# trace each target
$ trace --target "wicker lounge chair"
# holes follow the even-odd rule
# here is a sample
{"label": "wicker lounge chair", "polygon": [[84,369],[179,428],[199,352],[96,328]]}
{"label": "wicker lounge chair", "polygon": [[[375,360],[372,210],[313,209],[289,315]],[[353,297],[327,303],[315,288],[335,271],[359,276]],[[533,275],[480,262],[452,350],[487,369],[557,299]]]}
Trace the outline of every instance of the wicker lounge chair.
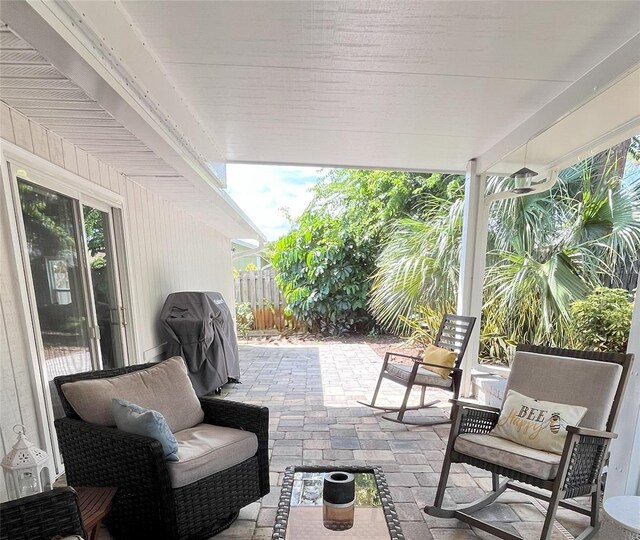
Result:
{"label": "wicker lounge chair", "polygon": [[117,539],[206,539],[227,528],[236,518],[241,507],[255,501],[269,492],[268,438],[268,409],[206,396],[198,398],[204,414],[203,424],[235,428],[245,433],[254,433],[257,438],[257,450],[254,455],[234,465],[182,486],[172,486],[173,480],[160,442],[154,439],[125,432],[113,427],[109,427],[83,421],[66,398],[62,386],[68,383],[113,377],[151,368],[160,364],[147,364],[123,368],[70,375],[56,378],[55,383],[67,417],[55,420],[56,430],[69,484],[81,486],[113,486],[118,488],[105,524]]}
{"label": "wicker lounge chair", "polygon": [[[476,320],[474,317],[445,314],[433,345],[455,352],[457,356],[448,378],[444,378],[428,369],[436,366],[424,362],[423,358],[390,352],[386,353],[371,403],[358,402],[366,406],[388,412],[382,417],[395,422],[414,425],[432,425],[443,424],[451,422],[451,418],[422,419],[408,418],[404,416],[406,411],[432,407],[441,401],[437,399],[425,403],[426,389],[430,387],[451,390],[454,399],[458,398],[460,390],[462,375],[461,363],[465,353],[470,336]],[[376,401],[382,382],[384,378],[404,386],[406,390],[401,407],[376,406]],[[410,394],[414,386],[420,386],[421,390],[420,406],[407,406]],[[413,361],[413,366],[393,362],[393,358],[405,358]]]}
{"label": "wicker lounge chair", "polygon": [[[584,407],[587,411],[579,426],[567,425],[567,437],[560,455],[525,446],[488,434],[498,423],[501,409],[456,401],[453,408],[453,421],[434,505],[425,507],[425,512],[435,517],[456,518],[506,540],[516,540],[521,538],[472,516],[474,512],[490,504],[508,488],[548,501],[548,507],[540,538],[544,540],[551,538],[553,523],[558,506],[590,516],[590,526],[578,537],[582,540],[591,536],[598,522],[601,488],[601,474],[611,439],[616,438],[613,429],[632,361],[633,354],[603,353],[520,345],[517,349],[507,388],[538,400]],[[492,491],[479,500],[463,508],[449,509],[442,508],[451,463],[465,463],[492,472]],[[589,509],[573,504],[565,499],[585,496],[591,497]],[[522,483],[550,491],[549,496],[529,488]]]}
{"label": "wicker lounge chair", "polygon": [[78,499],[74,490],[69,487],[62,487],[7,502],[0,504],[0,540],[50,540],[56,536],[64,537],[73,535],[88,538],[83,529]]}

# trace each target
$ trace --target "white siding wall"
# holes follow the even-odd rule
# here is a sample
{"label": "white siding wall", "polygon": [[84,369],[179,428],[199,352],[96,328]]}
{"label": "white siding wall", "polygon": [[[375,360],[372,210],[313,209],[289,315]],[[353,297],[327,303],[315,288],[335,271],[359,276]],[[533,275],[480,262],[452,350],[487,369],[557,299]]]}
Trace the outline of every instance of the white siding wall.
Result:
{"label": "white siding wall", "polygon": [[[230,239],[177,206],[135,183],[112,168],[1,103],[0,132],[2,138],[72,172],[123,196],[125,201],[123,211],[127,234],[126,238],[134,323],[137,337],[137,355],[131,362],[138,363],[154,359],[163,353],[163,343],[158,318],[164,300],[170,292],[185,290],[215,290],[221,292],[233,310],[233,287]],[[21,278],[12,268],[20,268],[19,257],[11,237],[13,215],[10,202],[3,197],[0,201],[0,269],[0,452],[5,455],[16,441],[11,428],[18,423],[24,424],[32,441],[45,449],[47,444],[38,434],[42,429],[36,414],[36,398],[30,364],[33,360],[21,297]],[[7,193],[6,168],[3,168],[1,196]],[[6,499],[4,481],[0,479],[0,499]]]}

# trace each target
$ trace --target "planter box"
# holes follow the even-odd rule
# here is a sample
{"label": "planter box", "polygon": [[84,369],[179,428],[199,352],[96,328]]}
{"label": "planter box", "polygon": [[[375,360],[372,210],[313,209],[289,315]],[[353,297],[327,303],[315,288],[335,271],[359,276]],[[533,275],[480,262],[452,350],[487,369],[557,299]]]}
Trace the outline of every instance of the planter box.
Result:
{"label": "planter box", "polygon": [[497,368],[505,373],[490,373],[479,370],[472,372],[472,382],[474,395],[478,402],[495,407],[500,407],[504,398],[505,389],[509,372],[509,368]]}

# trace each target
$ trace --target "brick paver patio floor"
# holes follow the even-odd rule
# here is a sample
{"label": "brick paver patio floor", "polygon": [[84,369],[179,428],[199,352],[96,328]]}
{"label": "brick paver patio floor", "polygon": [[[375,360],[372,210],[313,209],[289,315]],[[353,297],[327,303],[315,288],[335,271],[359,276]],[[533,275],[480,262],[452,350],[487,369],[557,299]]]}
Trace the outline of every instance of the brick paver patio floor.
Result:
{"label": "brick paver patio floor", "polygon": [[[270,410],[270,450],[271,492],[260,501],[242,509],[239,521],[215,539],[270,540],[283,472],[288,465],[380,465],[384,470],[407,540],[459,540],[494,537],[481,531],[475,531],[457,520],[431,518],[422,511],[425,504],[433,502],[449,429],[448,425],[429,427],[407,426],[385,420],[371,409],[359,405],[356,401],[370,399],[382,361],[369,346],[364,344],[319,343],[314,347],[240,345],[242,384],[225,386],[223,396],[229,399],[268,406]],[[527,539],[539,538],[543,515],[527,496],[508,490],[492,507],[476,513],[477,517],[497,522],[504,528]],[[490,474],[470,466],[454,464],[445,501],[447,507],[470,502],[483,494],[491,485]],[[560,509],[553,540],[573,539],[587,524],[587,518]],[[389,403],[400,403],[404,391],[397,385],[385,380],[381,392]],[[428,414],[443,414],[437,408]],[[449,395],[444,391],[441,396],[446,400]]]}

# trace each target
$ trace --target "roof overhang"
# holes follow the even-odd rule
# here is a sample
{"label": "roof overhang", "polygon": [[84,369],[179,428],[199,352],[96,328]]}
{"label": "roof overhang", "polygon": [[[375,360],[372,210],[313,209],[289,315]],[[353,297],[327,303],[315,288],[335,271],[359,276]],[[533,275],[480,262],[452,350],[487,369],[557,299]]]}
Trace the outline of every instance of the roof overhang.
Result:
{"label": "roof overhang", "polygon": [[[225,182],[225,158],[198,124],[183,102],[176,103],[176,94],[168,91],[165,84],[162,101],[153,101],[151,94],[138,80],[139,65],[133,74],[111,54],[105,52],[106,40],[102,40],[88,27],[79,33],[80,22],[70,3],[3,1],[1,16],[11,30],[23,39],[56,70],[55,80],[66,79],[65,91],[74,92],[84,109],[91,100],[96,105],[93,109],[106,111],[112,120],[94,120],[91,125],[81,123],[82,118],[67,118],[63,124],[59,118],[33,118],[38,122],[113,166],[133,180],[185,207],[230,237],[256,238],[263,241],[265,237],[223,189]],[[20,88],[4,85],[2,99],[28,116],[36,116],[31,102]],[[44,78],[30,77],[29,68],[43,67],[42,62],[35,61],[33,65],[23,65],[20,79],[30,79],[30,90],[35,94],[37,81],[45,82]],[[35,97],[33,101],[43,100],[57,111],[54,101],[63,102],[65,97],[46,92],[46,85],[41,85],[44,97]],[[122,137],[123,145],[115,147],[109,139],[116,139],[110,133]],[[152,65],[138,50],[134,57]],[[3,83],[13,79],[5,68],[3,75]],[[180,123],[174,120],[174,115],[180,115]],[[170,114],[167,107],[173,107]]]}
{"label": "roof overhang", "polygon": [[222,182],[221,163],[234,162],[462,172],[471,159],[476,159],[478,172],[509,174],[523,166],[526,145],[527,165],[539,171],[566,164],[640,131],[640,3],[620,1],[590,2],[425,2],[399,1],[217,2],[111,2],[32,0],[2,3],[6,19],[29,40],[38,41],[57,66],[193,185],[219,192]]}

